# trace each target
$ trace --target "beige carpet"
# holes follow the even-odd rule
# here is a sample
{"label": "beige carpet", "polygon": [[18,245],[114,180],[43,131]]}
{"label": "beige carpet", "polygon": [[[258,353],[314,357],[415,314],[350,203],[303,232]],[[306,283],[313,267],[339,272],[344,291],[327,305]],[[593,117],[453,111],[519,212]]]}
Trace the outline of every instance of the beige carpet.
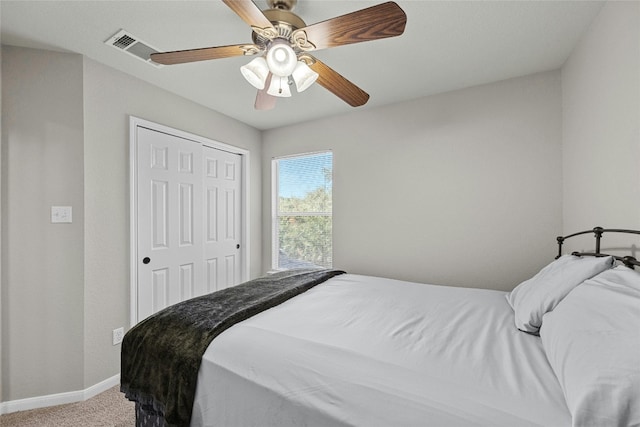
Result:
{"label": "beige carpet", "polygon": [[119,390],[118,385],[86,401],[51,407],[7,414],[0,416],[0,426],[5,427],[89,427],[95,426],[106,427],[130,427],[135,426],[135,414],[133,402],[129,402]]}

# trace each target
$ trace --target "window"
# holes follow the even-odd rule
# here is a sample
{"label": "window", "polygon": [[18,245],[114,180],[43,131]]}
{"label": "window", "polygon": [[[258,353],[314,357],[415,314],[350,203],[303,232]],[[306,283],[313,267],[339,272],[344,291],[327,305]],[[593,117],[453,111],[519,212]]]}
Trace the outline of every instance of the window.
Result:
{"label": "window", "polygon": [[277,269],[285,269],[316,266],[321,267],[332,267],[332,152],[322,152],[275,159],[272,164],[273,174],[273,247],[272,268]]}

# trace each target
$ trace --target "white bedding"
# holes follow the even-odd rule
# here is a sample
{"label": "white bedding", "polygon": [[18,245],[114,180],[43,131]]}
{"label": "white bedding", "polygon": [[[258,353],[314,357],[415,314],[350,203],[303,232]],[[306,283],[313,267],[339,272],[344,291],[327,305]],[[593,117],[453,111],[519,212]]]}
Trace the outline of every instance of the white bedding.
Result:
{"label": "white bedding", "polygon": [[192,418],[193,426],[330,426],[349,425],[372,426],[457,426],[461,425],[506,426],[570,426],[571,419],[561,388],[545,356],[539,337],[520,332],[514,326],[514,314],[501,291],[435,286],[348,274],[336,277],[280,305],[233,326],[214,340],[204,355],[200,370]]}

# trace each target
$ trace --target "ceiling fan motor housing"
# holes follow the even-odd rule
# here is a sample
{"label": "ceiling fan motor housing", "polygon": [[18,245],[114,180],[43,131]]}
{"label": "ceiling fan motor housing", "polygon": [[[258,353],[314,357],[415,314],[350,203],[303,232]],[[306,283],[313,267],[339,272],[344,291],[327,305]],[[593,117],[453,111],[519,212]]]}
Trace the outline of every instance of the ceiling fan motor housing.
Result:
{"label": "ceiling fan motor housing", "polygon": [[[292,35],[295,30],[306,27],[306,23],[298,16],[289,10],[279,9],[269,9],[262,12],[266,18],[271,22],[277,33],[276,38],[284,39],[293,44]],[[262,49],[267,49],[271,41],[269,38],[264,35],[254,31],[252,34],[252,41]]]}
{"label": "ceiling fan motor housing", "polygon": [[292,11],[295,7],[297,3],[297,0],[268,0],[267,3],[271,9],[283,9],[285,10]]}

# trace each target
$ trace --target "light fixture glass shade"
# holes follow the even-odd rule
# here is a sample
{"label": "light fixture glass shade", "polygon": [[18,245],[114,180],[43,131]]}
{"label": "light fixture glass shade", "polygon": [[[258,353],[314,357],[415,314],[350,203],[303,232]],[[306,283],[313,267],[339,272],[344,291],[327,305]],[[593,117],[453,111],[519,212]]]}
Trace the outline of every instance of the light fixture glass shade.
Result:
{"label": "light fixture glass shade", "polygon": [[248,82],[259,90],[264,89],[266,80],[269,72],[269,68],[266,61],[263,57],[259,57],[254,59],[250,62],[240,68],[242,74]]}
{"label": "light fixture glass shade", "polygon": [[269,88],[266,92],[270,95],[280,97],[291,97],[291,91],[288,82],[288,77],[282,77],[272,76],[271,83]]}
{"label": "light fixture glass shade", "polygon": [[285,40],[275,40],[270,47],[266,56],[266,61],[271,72],[276,76],[285,77],[291,75],[297,64],[297,57],[294,51]]}
{"label": "light fixture glass shade", "polygon": [[317,79],[319,75],[315,72],[303,61],[298,61],[296,67],[292,73],[292,77],[296,85],[297,91],[301,92],[305,90],[313,84]]}

